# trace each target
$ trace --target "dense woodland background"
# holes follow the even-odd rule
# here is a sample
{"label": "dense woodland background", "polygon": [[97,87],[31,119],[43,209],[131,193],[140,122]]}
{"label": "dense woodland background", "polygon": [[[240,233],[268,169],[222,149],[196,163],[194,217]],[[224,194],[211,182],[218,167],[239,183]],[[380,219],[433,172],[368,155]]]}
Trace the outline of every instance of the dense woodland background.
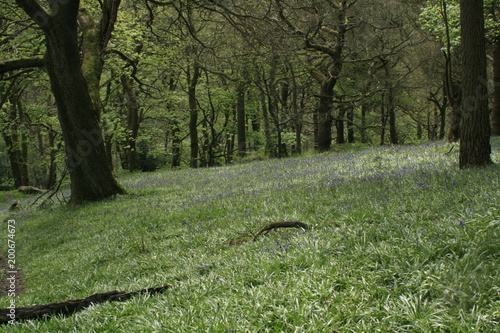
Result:
{"label": "dense woodland background", "polygon": [[[81,1],[78,11],[70,12],[61,1],[49,1],[35,8],[36,2],[2,0],[0,4],[0,133],[0,184],[5,190],[27,184],[51,190],[66,173],[67,165],[80,164],[79,158],[87,156],[86,147],[79,145],[75,156],[67,156],[72,150],[64,145],[70,138],[61,127],[65,120],[62,111],[58,113],[54,91],[71,91],[72,79],[54,82],[58,61],[50,58],[57,52],[51,38],[63,44],[67,37],[57,35],[55,27],[74,26],[78,52],[73,54],[81,68],[93,106],[92,116],[99,122],[106,159],[113,170],[150,171],[164,167],[207,167],[260,158],[289,156],[313,150],[326,151],[337,145],[357,143],[372,145],[398,144],[447,139],[454,142],[459,139],[462,57],[458,1],[379,0],[319,1],[207,1],[185,0],[163,1],[143,0]],[[492,134],[500,135],[499,82],[500,78],[499,7],[497,1],[487,0],[484,5],[488,78],[489,93],[488,97],[492,118]],[[77,106],[85,104],[78,94],[64,96]],[[78,122],[85,117],[79,112],[67,122]]]}

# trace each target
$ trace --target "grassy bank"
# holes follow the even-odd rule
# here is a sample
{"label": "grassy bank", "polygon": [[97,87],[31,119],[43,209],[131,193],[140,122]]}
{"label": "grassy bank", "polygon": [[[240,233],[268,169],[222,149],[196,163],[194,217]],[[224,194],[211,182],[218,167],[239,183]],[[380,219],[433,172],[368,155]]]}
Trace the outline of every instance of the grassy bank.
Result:
{"label": "grassy bank", "polygon": [[[22,212],[11,217],[16,220],[16,257],[24,275],[25,291],[16,298],[16,306],[57,302],[115,289],[128,291],[170,284],[173,288],[160,295],[137,297],[126,302],[100,304],[69,317],[29,322],[0,329],[9,332],[257,332],[496,332],[500,320],[500,168],[495,165],[482,170],[458,171],[456,149],[447,156],[449,145],[437,143],[399,147],[381,147],[278,160],[271,160],[220,168],[170,171],[128,175],[121,179],[130,194],[113,200],[70,208],[64,207]],[[228,247],[228,241],[252,234],[270,221],[299,220],[314,226],[308,231],[298,229],[273,231],[256,241]],[[495,139],[493,159],[500,164],[500,141]],[[8,230],[4,227],[2,246],[6,248]],[[0,307],[9,305],[9,297],[2,297]]]}

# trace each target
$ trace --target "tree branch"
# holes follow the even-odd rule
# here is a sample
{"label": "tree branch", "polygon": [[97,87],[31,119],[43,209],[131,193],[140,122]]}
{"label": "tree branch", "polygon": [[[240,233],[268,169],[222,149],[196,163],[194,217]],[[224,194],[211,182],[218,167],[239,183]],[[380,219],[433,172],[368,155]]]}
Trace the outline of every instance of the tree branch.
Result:
{"label": "tree branch", "polygon": [[49,16],[46,11],[42,8],[36,0],[16,0],[16,2],[35,22],[38,26],[39,25],[43,30],[48,22]]}
{"label": "tree branch", "polygon": [[114,29],[114,26],[117,19],[119,5],[120,7],[121,0],[106,0],[103,2],[102,9],[101,30],[100,33],[100,47],[102,51],[107,45],[111,37],[111,34]]}
{"label": "tree branch", "polygon": [[45,66],[45,60],[41,57],[29,57],[31,58],[16,59],[12,60],[0,61],[0,74],[4,74],[4,73],[13,71],[21,69],[32,68],[41,68]]}
{"label": "tree branch", "polygon": [[21,308],[16,308],[14,312],[15,314],[13,318],[11,316],[11,308],[0,309],[0,324],[6,324],[17,321],[28,320],[41,319],[57,315],[69,315],[82,310],[94,304],[117,301],[125,301],[137,295],[146,294],[155,294],[164,292],[172,286],[167,285],[156,288],[148,288],[133,292],[115,291],[117,290],[102,293],[94,294],[85,298],[66,301],[67,302],[54,303],[43,305],[38,305]]}

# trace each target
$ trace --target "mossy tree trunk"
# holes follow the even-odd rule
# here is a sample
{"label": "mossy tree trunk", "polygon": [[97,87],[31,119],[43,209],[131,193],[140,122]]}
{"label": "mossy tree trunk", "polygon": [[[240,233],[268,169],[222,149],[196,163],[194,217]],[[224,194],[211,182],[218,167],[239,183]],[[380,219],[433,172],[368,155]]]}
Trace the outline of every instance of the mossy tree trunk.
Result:
{"label": "mossy tree trunk", "polygon": [[86,80],[90,96],[95,108],[99,114],[102,112],[102,107],[100,95],[100,84],[104,63],[103,55],[106,48],[111,37],[111,33],[114,29],[114,25],[116,21],[118,10],[121,0],[104,0],[101,4],[102,16],[97,22],[85,7],[79,9],[77,18],[82,32],[82,40],[81,51],[82,57],[81,66],[83,74]]}
{"label": "mossy tree trunk", "polygon": [[86,201],[93,201],[106,198],[124,191],[123,187],[117,181],[107,160],[102,134],[99,122],[99,114],[94,105],[90,96],[87,84],[80,66],[80,53],[77,35],[77,17],[79,6],[79,1],[60,2],[53,1],[52,5],[53,14],[49,15],[35,0],[16,0],[17,4],[41,27],[45,35],[47,51],[45,57],[46,67],[58,110],[58,116],[61,126],[67,158],[67,162],[71,181],[71,195],[70,204],[74,205]]}
{"label": "mossy tree trunk", "polygon": [[138,136],[141,116],[139,110],[139,104],[131,81],[128,75],[121,75],[121,81],[124,93],[127,99],[127,127],[126,146],[125,150],[126,152],[127,166],[129,171],[136,171],[139,167],[139,160],[137,148],[137,138]]}

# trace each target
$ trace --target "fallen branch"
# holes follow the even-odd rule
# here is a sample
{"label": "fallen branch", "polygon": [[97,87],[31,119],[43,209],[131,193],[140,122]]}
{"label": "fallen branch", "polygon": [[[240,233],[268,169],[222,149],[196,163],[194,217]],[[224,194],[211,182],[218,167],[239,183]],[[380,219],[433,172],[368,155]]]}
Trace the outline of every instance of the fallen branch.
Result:
{"label": "fallen branch", "polygon": [[448,152],[443,155],[447,156],[451,153],[455,146],[455,145],[452,144],[452,145]]}
{"label": "fallen branch", "polygon": [[152,294],[161,293],[172,286],[166,285],[166,286],[155,288],[147,288],[142,290],[130,292],[116,291],[116,290],[103,293],[97,293],[82,299],[69,300],[64,302],[30,306],[21,308],[8,308],[0,309],[0,324],[13,323],[17,321],[39,319],[50,317],[56,315],[70,315],[86,308],[93,304],[97,304],[106,302],[123,301],[140,294]]}
{"label": "fallen branch", "polygon": [[249,232],[253,237],[245,237],[229,241],[229,246],[237,245],[248,242],[252,241],[256,241],[258,237],[264,233],[267,234],[271,230],[279,228],[299,228],[307,230],[311,228],[309,225],[305,223],[297,221],[286,221],[282,222],[272,222],[260,229],[256,234]]}
{"label": "fallen branch", "polygon": [[283,222],[273,222],[260,229],[256,235],[254,236],[253,241],[256,241],[257,239],[261,234],[269,232],[271,230],[279,228],[299,228],[306,229],[306,230],[310,229],[309,225],[306,224],[302,222],[296,221],[287,221]]}

